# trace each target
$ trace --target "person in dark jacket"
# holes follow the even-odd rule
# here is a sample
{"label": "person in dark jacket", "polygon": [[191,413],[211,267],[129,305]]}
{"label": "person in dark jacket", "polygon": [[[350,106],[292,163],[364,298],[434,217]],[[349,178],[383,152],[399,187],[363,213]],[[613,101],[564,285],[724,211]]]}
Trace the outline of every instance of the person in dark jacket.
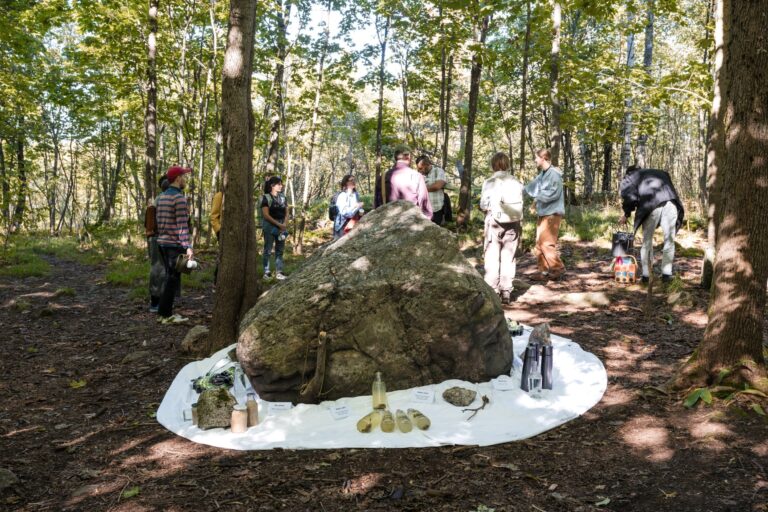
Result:
{"label": "person in dark jacket", "polygon": [[653,234],[656,228],[660,226],[663,232],[664,240],[662,260],[662,281],[667,282],[672,279],[672,267],[675,249],[674,241],[676,233],[682,225],[684,217],[684,209],[668,173],[662,170],[652,169],[640,169],[635,166],[629,166],[619,188],[623,203],[622,207],[624,213],[619,220],[619,224],[626,225],[628,219],[635,210],[634,233],[643,225],[643,242],[641,251],[642,271],[642,283],[648,283],[653,260]]}

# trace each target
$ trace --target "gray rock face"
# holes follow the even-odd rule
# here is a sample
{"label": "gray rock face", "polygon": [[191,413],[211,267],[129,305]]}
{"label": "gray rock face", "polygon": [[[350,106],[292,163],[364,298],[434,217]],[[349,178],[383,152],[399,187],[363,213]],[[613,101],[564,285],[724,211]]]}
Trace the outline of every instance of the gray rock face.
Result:
{"label": "gray rock face", "polygon": [[198,427],[202,429],[219,428],[228,428],[230,425],[232,408],[237,402],[227,389],[223,388],[215,388],[202,391],[197,402]]}
{"label": "gray rock face", "polygon": [[509,371],[512,358],[512,345],[499,299],[459,251],[455,236],[427,220],[414,205],[403,202],[390,203],[366,215],[352,232],[318,252],[287,280],[269,290],[242,321],[236,356],[263,399],[312,402],[371,393],[371,384],[375,371],[381,371],[389,391],[440,382],[450,378],[479,382]]}
{"label": "gray rock face", "polygon": [[183,353],[188,354],[197,354],[202,353],[201,347],[205,342],[209,332],[209,330],[206,326],[196,325],[191,328],[187,333],[179,346],[179,350]]}
{"label": "gray rock face", "polygon": [[529,337],[529,343],[538,343],[541,345],[551,345],[551,337],[550,328],[549,324],[545,322],[535,327],[532,331]]}

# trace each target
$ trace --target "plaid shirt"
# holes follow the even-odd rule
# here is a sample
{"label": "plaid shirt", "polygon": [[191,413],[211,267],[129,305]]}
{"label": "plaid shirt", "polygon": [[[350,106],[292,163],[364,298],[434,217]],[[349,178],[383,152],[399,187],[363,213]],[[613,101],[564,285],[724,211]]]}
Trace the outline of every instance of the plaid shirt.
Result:
{"label": "plaid shirt", "polygon": [[161,246],[169,246],[180,247],[187,249],[191,247],[189,231],[189,216],[186,197],[181,192],[178,188],[171,186],[157,198],[157,210],[156,214],[157,218],[158,244]]}

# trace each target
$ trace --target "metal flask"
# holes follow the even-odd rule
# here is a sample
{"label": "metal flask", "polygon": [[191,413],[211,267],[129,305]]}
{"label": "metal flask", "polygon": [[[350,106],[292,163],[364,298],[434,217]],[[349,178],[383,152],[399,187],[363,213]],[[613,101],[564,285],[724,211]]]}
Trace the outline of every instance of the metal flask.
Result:
{"label": "metal flask", "polygon": [[553,362],[553,349],[552,345],[544,345],[541,350],[541,362],[542,384],[542,389],[546,389],[551,390],[553,384],[552,380]]}
{"label": "metal flask", "polygon": [[526,347],[523,360],[523,368],[521,378],[521,389],[526,392],[530,391],[529,386],[529,377],[532,371],[536,371],[539,362],[540,346],[538,343],[529,343]]}

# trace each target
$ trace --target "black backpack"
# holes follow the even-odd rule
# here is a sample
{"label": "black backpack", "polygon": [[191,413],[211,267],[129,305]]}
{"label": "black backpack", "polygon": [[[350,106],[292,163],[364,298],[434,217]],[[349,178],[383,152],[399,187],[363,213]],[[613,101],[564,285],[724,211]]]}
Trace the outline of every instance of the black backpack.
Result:
{"label": "black backpack", "polygon": [[339,195],[341,191],[334,193],[329,203],[328,212],[328,216],[329,220],[334,221],[338,215],[339,210],[336,204]]}

